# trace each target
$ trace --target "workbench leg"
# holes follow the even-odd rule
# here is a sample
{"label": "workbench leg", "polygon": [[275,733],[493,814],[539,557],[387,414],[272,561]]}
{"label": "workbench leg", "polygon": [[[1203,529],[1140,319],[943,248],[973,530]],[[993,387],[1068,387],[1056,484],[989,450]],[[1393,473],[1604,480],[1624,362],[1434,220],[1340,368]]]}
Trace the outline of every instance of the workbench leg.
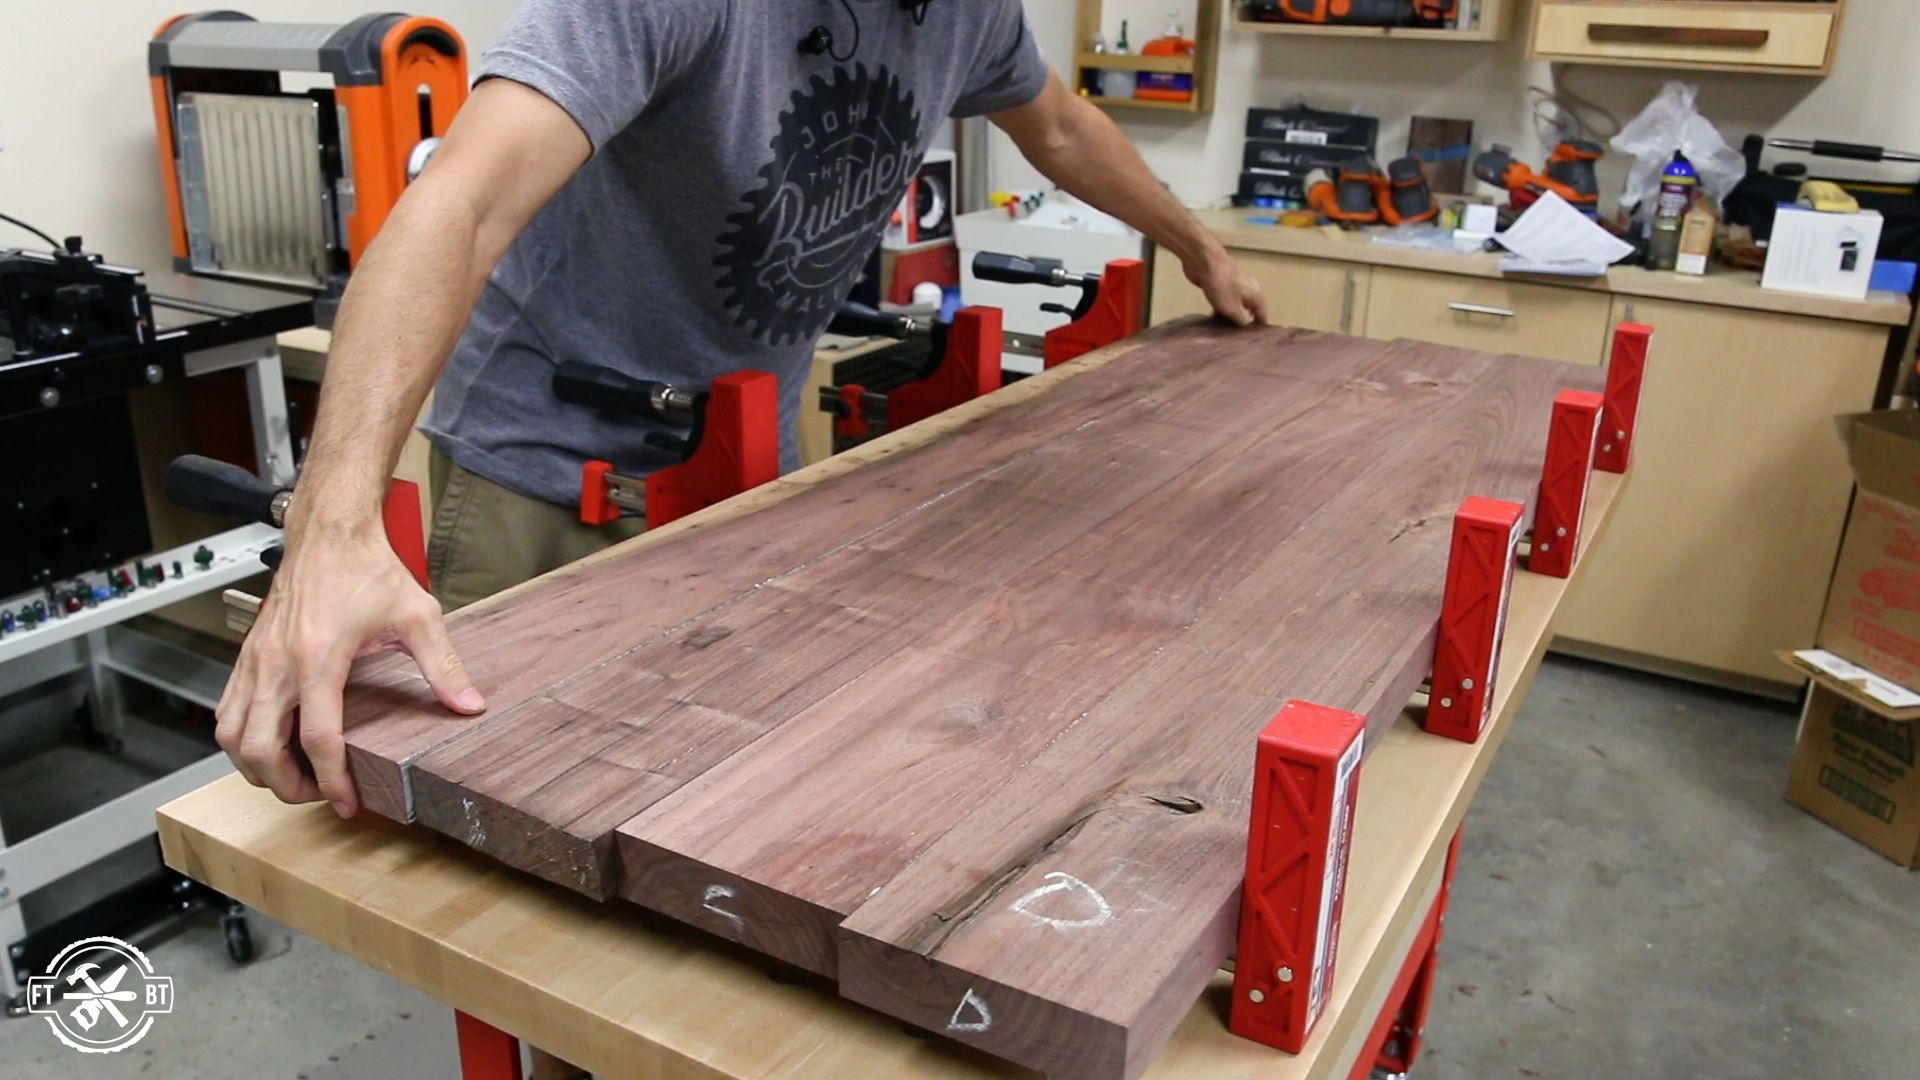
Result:
{"label": "workbench leg", "polygon": [[455,1015],[463,1080],[523,1080],[518,1042],[514,1037],[463,1012],[456,1011]]}
{"label": "workbench leg", "polygon": [[295,477],[295,460],[282,365],[277,347],[271,347],[267,354],[245,368],[259,473],[262,479],[276,485],[292,485]]}
{"label": "workbench leg", "polygon": [[125,726],[118,676],[107,664],[110,646],[105,628],[87,633],[82,640],[82,650],[86,664],[89,728],[109,750],[117,752],[123,741]]}
{"label": "workbench leg", "polygon": [[[11,886],[7,879],[4,865],[0,865],[0,1001],[9,1000],[24,990],[24,979],[17,978],[11,947],[27,938],[27,929],[19,905],[22,898]],[[4,831],[0,831],[0,853],[4,852],[7,846]]]}

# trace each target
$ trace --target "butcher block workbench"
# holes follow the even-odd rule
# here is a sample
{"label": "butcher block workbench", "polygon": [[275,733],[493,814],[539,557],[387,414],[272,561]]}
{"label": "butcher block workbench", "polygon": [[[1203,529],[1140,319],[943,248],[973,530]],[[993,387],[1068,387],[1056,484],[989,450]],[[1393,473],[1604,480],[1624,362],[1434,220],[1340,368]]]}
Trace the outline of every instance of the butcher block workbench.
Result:
{"label": "butcher block workbench", "polygon": [[[1775,650],[1812,646],[1852,492],[1852,476],[1831,418],[1885,406],[1892,358],[1912,351],[1907,332],[1912,308],[1905,296],[1877,292],[1858,302],[1759,289],[1757,274],[1718,268],[1704,278],[1618,266],[1600,279],[1502,277],[1497,254],[1428,252],[1377,244],[1365,233],[1248,224],[1260,211],[1211,211],[1199,215],[1264,286],[1275,324],[1593,364],[1604,363],[1614,326],[1633,321],[1654,327],[1636,446],[1636,480],[1607,549],[1597,554],[1560,625],[1559,650],[1767,695],[1792,698],[1800,687],[1775,659]],[[1156,324],[1204,309],[1204,301],[1171,258],[1155,264],[1150,321]]]}
{"label": "butcher block workbench", "polygon": [[[370,817],[342,823],[323,807],[285,807],[241,782],[222,782],[162,808],[162,837],[169,864],[514,1036],[610,1077],[952,1077],[1027,1074],[838,999],[831,984],[800,977],[771,978],[766,960],[623,903],[605,904],[486,859],[454,841]],[[1413,714],[1384,710],[1387,725],[1362,773],[1337,971],[1325,1015],[1302,1054],[1294,1058],[1227,1035],[1221,1017],[1224,976],[1192,1007],[1146,1075],[1183,1077],[1348,1076],[1440,888],[1449,844],[1539,662],[1568,582],[1522,573],[1515,581],[1489,729],[1475,745],[1452,742],[1419,732]],[[1034,378],[648,534],[602,559],[614,559],[755,513],[896,455],[913,453],[1127,354],[1126,344]],[[1595,475],[1581,547],[1592,545],[1612,513],[1621,478]]]}

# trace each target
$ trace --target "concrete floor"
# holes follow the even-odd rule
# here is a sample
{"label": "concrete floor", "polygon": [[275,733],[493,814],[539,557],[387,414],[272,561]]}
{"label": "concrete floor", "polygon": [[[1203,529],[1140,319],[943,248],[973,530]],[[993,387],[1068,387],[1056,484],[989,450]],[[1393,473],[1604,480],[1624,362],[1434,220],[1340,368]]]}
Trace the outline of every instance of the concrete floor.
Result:
{"label": "concrete floor", "polygon": [[[1796,719],[1790,708],[1594,665],[1553,659],[1544,668],[1468,819],[1425,1056],[1413,1075],[1430,1080],[1648,1078],[1909,1080],[1920,1072],[1910,1045],[1920,1026],[1920,877],[1903,871],[1781,801]],[[179,986],[177,1011],[140,1045],[123,1054],[82,1059],[55,1042],[41,1020],[0,1021],[0,1078],[138,1077],[155,1080],[455,1080],[451,1018],[444,1006],[256,915],[261,960],[243,969],[226,962],[216,921],[202,916],[153,945],[149,955]],[[9,815],[10,775],[0,771],[0,815]]]}

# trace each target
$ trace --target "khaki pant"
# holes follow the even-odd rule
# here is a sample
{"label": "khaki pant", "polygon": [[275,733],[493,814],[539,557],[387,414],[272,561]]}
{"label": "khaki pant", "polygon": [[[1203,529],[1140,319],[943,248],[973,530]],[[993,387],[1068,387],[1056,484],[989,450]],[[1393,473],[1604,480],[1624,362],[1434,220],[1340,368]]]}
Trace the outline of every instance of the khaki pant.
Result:
{"label": "khaki pant", "polygon": [[513,492],[460,467],[436,447],[430,455],[430,481],[435,510],[428,537],[428,567],[432,592],[448,612],[592,554],[645,531],[644,519],[630,516],[596,528],[580,521],[576,507],[563,507]]}

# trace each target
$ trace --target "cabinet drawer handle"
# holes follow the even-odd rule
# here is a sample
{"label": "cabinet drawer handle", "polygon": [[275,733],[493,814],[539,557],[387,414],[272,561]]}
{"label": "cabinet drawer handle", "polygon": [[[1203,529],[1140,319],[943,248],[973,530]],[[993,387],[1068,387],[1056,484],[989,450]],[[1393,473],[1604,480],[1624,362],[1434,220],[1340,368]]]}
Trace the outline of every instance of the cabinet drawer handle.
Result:
{"label": "cabinet drawer handle", "polygon": [[1510,309],[1458,302],[1453,302],[1448,305],[1451,310],[1462,313],[1486,315],[1504,318],[1514,318],[1516,313]]}
{"label": "cabinet drawer handle", "polygon": [[1591,42],[1617,44],[1647,44],[1677,46],[1704,46],[1758,50],[1765,47],[1770,39],[1770,30],[1595,23],[1588,26],[1587,35]]}

